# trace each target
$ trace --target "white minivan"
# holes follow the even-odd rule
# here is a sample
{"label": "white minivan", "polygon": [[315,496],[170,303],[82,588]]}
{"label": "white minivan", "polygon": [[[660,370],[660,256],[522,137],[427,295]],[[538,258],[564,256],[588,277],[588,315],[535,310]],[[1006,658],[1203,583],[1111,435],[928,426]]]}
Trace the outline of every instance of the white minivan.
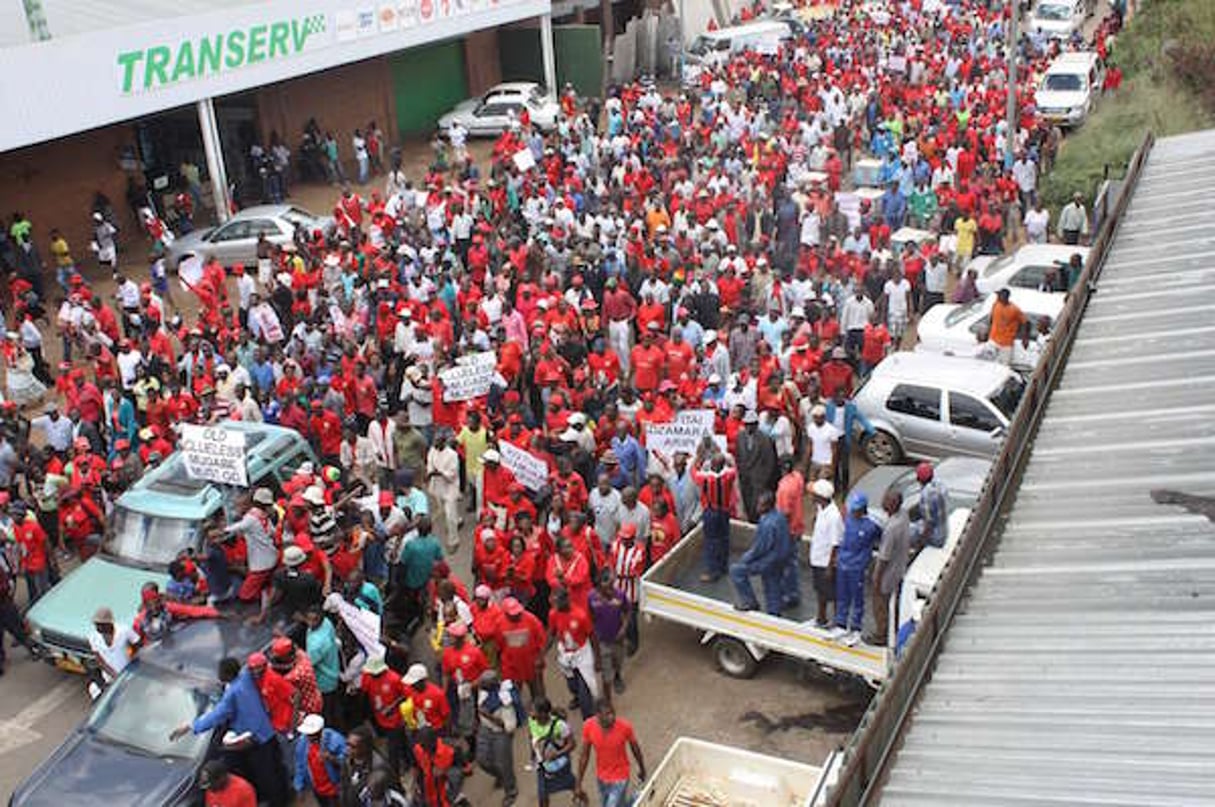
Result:
{"label": "white minivan", "polygon": [[694,84],[698,81],[703,70],[714,68],[725,63],[735,54],[747,50],[763,53],[776,53],[784,42],[793,36],[790,26],[785,22],[768,20],[702,33],[684,51],[682,80],[685,86]]}
{"label": "white minivan", "polygon": [[1094,107],[1104,79],[1104,69],[1096,53],[1088,51],[1062,53],[1053,61],[1042,78],[1035,92],[1035,101],[1040,115],[1048,121],[1064,127],[1075,127],[1083,123]]}

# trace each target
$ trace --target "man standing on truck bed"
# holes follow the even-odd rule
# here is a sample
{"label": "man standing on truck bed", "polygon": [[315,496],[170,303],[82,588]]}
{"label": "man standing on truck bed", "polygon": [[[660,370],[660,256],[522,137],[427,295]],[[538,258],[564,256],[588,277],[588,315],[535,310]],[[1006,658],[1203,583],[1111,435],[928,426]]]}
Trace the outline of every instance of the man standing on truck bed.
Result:
{"label": "man standing on truck bed", "polygon": [[864,583],[867,569],[873,554],[873,550],[881,535],[880,527],[868,516],[868,500],[865,494],[855,491],[847,499],[848,514],[845,519],[842,543],[839,547],[836,574],[836,586],[837,598],[834,635],[845,644],[853,646],[859,639],[863,624],[865,588]]}
{"label": "man standing on truck bed", "polygon": [[786,516],[774,507],[774,495],[766,490],[759,495],[757,502],[759,519],[754,542],[738,561],[730,567],[729,575],[739,599],[735,604],[736,610],[745,611],[758,609],[758,602],[750,580],[750,575],[759,574],[762,580],[766,610],[770,615],[779,616],[784,606],[798,593],[795,573],[792,578],[791,590],[786,591],[786,575],[793,552],[793,545]]}
{"label": "man standing on truck bed", "polygon": [[724,453],[717,452],[705,463],[706,451],[713,448],[711,443],[702,442],[698,448],[692,476],[700,490],[702,510],[704,571],[699,579],[703,582],[714,582],[726,574],[729,554],[729,521],[734,499],[734,486],[737,479],[737,472]]}

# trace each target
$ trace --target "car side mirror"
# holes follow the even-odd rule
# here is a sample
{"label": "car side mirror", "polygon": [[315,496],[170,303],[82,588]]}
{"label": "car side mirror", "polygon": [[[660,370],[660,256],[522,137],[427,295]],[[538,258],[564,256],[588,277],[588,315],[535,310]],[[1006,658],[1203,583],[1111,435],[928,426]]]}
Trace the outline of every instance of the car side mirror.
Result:
{"label": "car side mirror", "polygon": [[1007,428],[1004,426],[997,426],[991,433],[992,439],[999,439],[1005,437],[1007,433]]}

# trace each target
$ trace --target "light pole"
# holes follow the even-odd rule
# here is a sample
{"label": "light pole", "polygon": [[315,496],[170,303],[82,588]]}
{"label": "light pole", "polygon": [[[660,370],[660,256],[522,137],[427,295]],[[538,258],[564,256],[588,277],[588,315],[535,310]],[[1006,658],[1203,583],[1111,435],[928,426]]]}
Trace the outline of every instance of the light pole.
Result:
{"label": "light pole", "polygon": [[1019,49],[1018,32],[1021,0],[1014,0],[1010,4],[1010,26],[1006,44],[1007,76],[1007,102],[1006,137],[1004,161],[1006,171],[1012,166],[1014,159],[1015,142],[1017,129],[1017,61]]}

